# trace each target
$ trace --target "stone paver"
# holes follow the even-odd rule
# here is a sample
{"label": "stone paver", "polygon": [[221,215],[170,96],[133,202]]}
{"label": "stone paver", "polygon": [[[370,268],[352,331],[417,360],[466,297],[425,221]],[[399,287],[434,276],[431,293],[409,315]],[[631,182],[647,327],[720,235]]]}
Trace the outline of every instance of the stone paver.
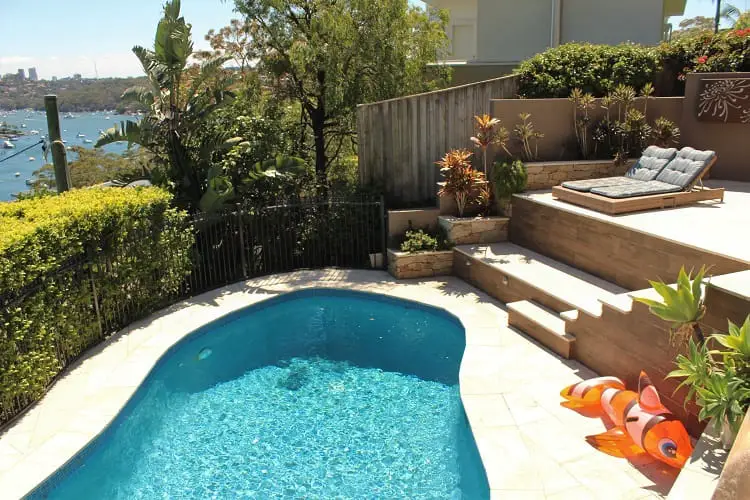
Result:
{"label": "stone paver", "polygon": [[383,271],[305,271],[257,279],[229,286],[175,305],[134,324],[95,349],[69,369],[43,399],[0,437],[0,495],[4,499],[20,498],[67,461],[90,440],[96,437],[118,412],[146,376],[153,365],[169,347],[200,326],[230,312],[284,292],[313,287],[325,287],[377,292],[441,307],[458,316],[466,328],[467,345],[460,371],[461,396],[489,479],[493,499],[557,499],[610,498],[637,499],[667,492],[674,477],[659,477],[656,484],[628,462],[599,453],[585,443],[583,436],[604,431],[604,425],[597,419],[586,418],[559,406],[559,391],[567,385],[596,375],[580,364],[560,358],[507,326],[507,314],[501,304],[459,279],[451,277],[425,280],[396,281]]}

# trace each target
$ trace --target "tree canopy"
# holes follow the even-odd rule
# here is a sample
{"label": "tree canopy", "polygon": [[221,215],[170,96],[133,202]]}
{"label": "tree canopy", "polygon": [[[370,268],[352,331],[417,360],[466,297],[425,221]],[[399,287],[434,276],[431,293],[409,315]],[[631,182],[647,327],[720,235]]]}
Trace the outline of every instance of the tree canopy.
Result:
{"label": "tree canopy", "polygon": [[346,145],[356,140],[356,106],[361,103],[390,98],[436,88],[444,84],[448,74],[446,68],[429,66],[444,56],[448,43],[444,28],[448,18],[442,13],[430,13],[412,6],[405,0],[235,0],[237,11],[243,15],[251,37],[248,48],[252,58],[258,60],[258,69],[272,81],[278,92],[298,100],[301,105],[301,122],[311,131],[315,153],[315,169],[320,178]]}

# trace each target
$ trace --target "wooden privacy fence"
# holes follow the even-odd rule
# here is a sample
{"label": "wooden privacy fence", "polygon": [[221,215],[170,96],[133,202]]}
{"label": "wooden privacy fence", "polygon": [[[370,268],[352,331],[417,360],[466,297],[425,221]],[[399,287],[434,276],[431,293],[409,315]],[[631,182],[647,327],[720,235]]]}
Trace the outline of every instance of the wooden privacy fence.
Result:
{"label": "wooden privacy fence", "polygon": [[514,75],[457,87],[358,106],[357,120],[359,145],[358,150],[360,183],[364,185],[374,185],[383,189],[388,207],[402,207],[434,202],[436,198],[436,183],[440,178],[439,171],[435,163],[451,148],[471,147],[470,138],[474,134],[473,115],[490,113],[490,99],[515,97],[517,93],[517,79]]}

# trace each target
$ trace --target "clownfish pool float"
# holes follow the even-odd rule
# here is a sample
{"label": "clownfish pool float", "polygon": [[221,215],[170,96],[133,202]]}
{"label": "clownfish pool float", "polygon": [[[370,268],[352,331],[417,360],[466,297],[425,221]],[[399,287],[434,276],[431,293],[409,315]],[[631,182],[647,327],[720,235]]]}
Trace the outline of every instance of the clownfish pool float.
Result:
{"label": "clownfish pool float", "polygon": [[585,437],[587,442],[598,450],[613,456],[626,458],[642,454],[644,451],[654,458],[673,467],[681,468],[692,454],[693,450],[690,437],[682,423],[661,403],[658,393],[645,372],[640,373],[638,393],[626,389],[624,384],[620,379],[613,377],[601,377],[583,381],[565,388],[560,395],[566,400],[560,405],[573,409],[593,409],[600,408],[616,425],[604,433]]}

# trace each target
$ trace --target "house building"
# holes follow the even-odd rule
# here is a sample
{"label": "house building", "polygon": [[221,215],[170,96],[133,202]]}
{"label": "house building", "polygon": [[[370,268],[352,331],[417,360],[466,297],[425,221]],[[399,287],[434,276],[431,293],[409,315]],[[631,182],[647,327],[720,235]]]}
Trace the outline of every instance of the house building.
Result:
{"label": "house building", "polygon": [[668,37],[671,29],[668,23],[669,16],[683,15],[687,0],[427,0],[429,6],[450,11],[450,19],[447,30],[451,45],[449,58],[440,64],[450,64],[454,69],[454,83],[462,84],[507,74],[523,60],[550,47],[569,42],[587,42],[605,44],[616,44],[627,41],[653,46]]}

